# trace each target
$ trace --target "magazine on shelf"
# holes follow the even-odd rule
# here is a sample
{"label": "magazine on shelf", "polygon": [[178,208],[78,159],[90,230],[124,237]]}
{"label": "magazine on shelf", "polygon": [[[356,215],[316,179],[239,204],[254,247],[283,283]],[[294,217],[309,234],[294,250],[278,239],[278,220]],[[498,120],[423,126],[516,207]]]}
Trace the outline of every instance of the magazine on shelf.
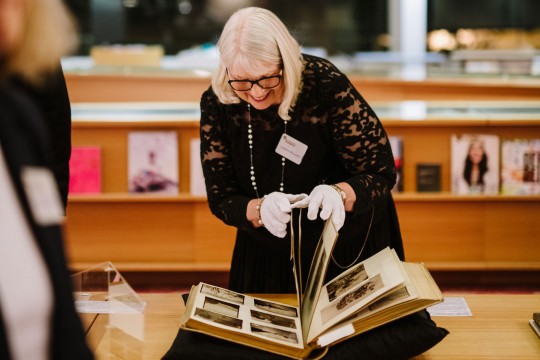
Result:
{"label": "magazine on shelf", "polygon": [[389,136],[389,139],[394,159],[395,166],[397,175],[396,183],[392,190],[392,192],[396,193],[403,192],[403,159],[404,161],[403,152],[403,138],[399,136]]}
{"label": "magazine on shelf", "polygon": [[301,290],[298,266],[300,258],[296,251],[299,240],[292,237],[291,252],[292,265],[297,287],[297,306],[239,293],[201,282],[191,288],[181,322],[181,329],[198,332],[292,358],[303,359],[321,356],[331,345],[440,302],[443,298],[437,285],[423,264],[402,262],[393,249],[387,248],[367,259],[351,267],[346,271],[325,284],[325,275],[338,234],[331,221],[327,221],[321,236],[311,264],[305,290]]}
{"label": "magazine on shelf", "polygon": [[190,191],[191,195],[198,196],[207,196],[206,192],[205,181],[203,173],[200,155],[200,138],[193,138],[190,142]]}
{"label": "magazine on shelf", "polygon": [[69,162],[69,168],[70,172],[69,179],[69,194],[94,194],[101,193],[101,148],[97,146],[73,146],[71,150],[71,156]]}
{"label": "magazine on shelf", "polygon": [[174,131],[134,131],[129,133],[128,138],[128,186],[129,192],[138,193],[162,193],[177,194],[179,181],[178,158],[178,148],[177,133]]}
{"label": "magazine on shelf", "polygon": [[503,139],[501,147],[501,193],[505,195],[525,195],[540,194],[540,139]]}
{"label": "magazine on shelf", "polygon": [[441,192],[441,163],[416,163],[416,192]]}
{"label": "magazine on shelf", "polygon": [[500,141],[498,135],[476,134],[465,134],[461,135],[452,135],[451,140],[451,187],[452,193],[463,195],[471,194],[488,195],[497,195],[499,192],[499,158]]}

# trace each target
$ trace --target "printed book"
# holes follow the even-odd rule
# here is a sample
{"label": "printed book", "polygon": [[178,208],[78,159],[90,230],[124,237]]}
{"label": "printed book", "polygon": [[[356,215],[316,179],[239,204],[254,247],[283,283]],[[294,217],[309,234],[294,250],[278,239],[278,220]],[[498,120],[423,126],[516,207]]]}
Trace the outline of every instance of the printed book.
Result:
{"label": "printed book", "polygon": [[416,166],[416,188],[417,192],[441,192],[441,164],[437,163],[417,163]]}
{"label": "printed book", "polygon": [[177,194],[179,182],[178,147],[177,134],[175,131],[134,131],[129,133],[128,138],[128,186],[129,192],[136,193],[164,193]]}
{"label": "printed book", "polygon": [[73,146],[71,150],[71,155],[69,163],[70,174],[69,179],[69,194],[93,194],[101,193],[101,148],[96,146]]}
{"label": "printed book", "polygon": [[399,136],[389,136],[389,139],[394,159],[395,166],[397,175],[396,183],[392,191],[392,192],[396,193],[403,192],[403,159],[404,161],[403,152],[403,138]]}
{"label": "printed book", "polygon": [[499,153],[500,143],[498,135],[474,134],[464,134],[462,135],[452,135],[451,140],[451,187],[452,193],[463,195],[471,194],[496,195],[499,193]]}
{"label": "printed book", "polygon": [[190,146],[190,191],[191,195],[198,196],[206,196],[206,190],[204,177],[202,167],[200,155],[200,138],[195,138],[191,139]]}
{"label": "printed book", "polygon": [[533,317],[529,322],[530,325],[533,330],[538,336],[540,339],[540,313],[533,313]]}
{"label": "printed book", "polygon": [[540,139],[503,139],[501,147],[501,194],[508,195],[523,195],[540,194]]}
{"label": "printed book", "polygon": [[323,283],[334,245],[338,235],[331,221],[327,221],[319,241],[310,269],[305,290],[302,289],[298,271],[299,257],[294,248],[298,249],[298,239],[292,239],[291,256],[297,291],[297,306],[239,293],[201,282],[191,288],[181,322],[181,329],[202,333],[237,343],[296,359],[314,358],[323,355],[329,347],[346,339],[428,307],[444,300],[440,291],[424,264],[401,262],[394,250],[387,248],[350,268],[327,283]]}

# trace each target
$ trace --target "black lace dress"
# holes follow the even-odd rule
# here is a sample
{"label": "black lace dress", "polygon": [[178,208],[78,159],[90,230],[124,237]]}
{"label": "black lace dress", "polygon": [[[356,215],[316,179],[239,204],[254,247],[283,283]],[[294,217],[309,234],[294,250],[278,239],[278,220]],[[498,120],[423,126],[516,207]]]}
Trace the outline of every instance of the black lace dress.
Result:
{"label": "black lace dress", "polygon": [[[309,193],[317,184],[331,184],[344,181],[351,185],[357,195],[354,212],[347,213],[345,223],[340,231],[327,278],[333,277],[341,272],[356,259],[367,237],[360,259],[368,257],[387,246],[395,248],[402,260],[404,256],[397,214],[390,191],[396,180],[395,167],[388,137],[381,123],[374,112],[346,77],[328,61],[314,56],[304,55],[305,63],[302,88],[286,128],[287,134],[308,146],[302,161],[299,165],[287,160],[284,170],[284,193]],[[284,121],[277,115],[277,105],[261,111],[251,108],[250,113],[246,102],[229,105],[221,104],[210,87],[203,95],[201,101],[201,158],[211,212],[225,223],[238,228],[231,266],[229,289],[246,293],[294,293],[295,289],[290,258],[290,237],[276,238],[264,228],[254,229],[246,218],[247,202],[257,197],[250,180],[250,153],[248,145],[248,121],[251,121],[253,132],[253,161],[259,196],[279,190],[282,174],[281,156],[276,153],[275,149],[285,129]],[[302,213],[302,261],[304,278],[324,223],[320,220],[308,221],[305,209]]]}

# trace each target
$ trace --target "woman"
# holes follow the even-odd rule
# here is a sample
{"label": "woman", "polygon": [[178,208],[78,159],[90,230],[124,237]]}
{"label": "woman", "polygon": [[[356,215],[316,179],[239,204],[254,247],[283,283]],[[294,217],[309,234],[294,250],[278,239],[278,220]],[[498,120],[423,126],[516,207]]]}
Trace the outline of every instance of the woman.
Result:
{"label": "woman", "polygon": [[484,179],[485,175],[488,170],[488,161],[483,142],[479,139],[471,139],[467,153],[464,166],[463,177],[468,186],[469,193],[484,193],[485,183]]}
{"label": "woman", "polygon": [[[212,85],[201,97],[201,157],[210,209],[221,221],[238,228],[231,267],[229,288],[236,291],[257,293],[268,292],[277,293],[296,292],[290,262],[290,243],[286,236],[291,210],[295,207],[307,207],[302,222],[302,264],[309,265],[325,219],[331,218],[339,232],[339,237],[327,275],[333,277],[360,260],[370,256],[387,246],[395,247],[400,257],[404,257],[397,215],[390,191],[395,183],[396,175],[392,153],[386,132],[374,112],[345,76],[327,60],[302,54],[299,46],[281,21],[270,11],[254,7],[242,9],[233,14],[226,24],[219,40],[220,64],[212,80]],[[304,279],[309,266],[303,266]]]}
{"label": "woman", "polygon": [[75,310],[72,290],[63,247],[61,227],[64,212],[56,183],[50,169],[50,150],[42,117],[36,104],[17,86],[12,85],[9,80],[18,76],[33,84],[40,84],[45,75],[56,69],[62,56],[74,44],[75,34],[73,24],[61,2],[57,0],[0,0],[0,222],[0,359],[49,360],[93,359],[93,355],[87,346],[80,320]]}

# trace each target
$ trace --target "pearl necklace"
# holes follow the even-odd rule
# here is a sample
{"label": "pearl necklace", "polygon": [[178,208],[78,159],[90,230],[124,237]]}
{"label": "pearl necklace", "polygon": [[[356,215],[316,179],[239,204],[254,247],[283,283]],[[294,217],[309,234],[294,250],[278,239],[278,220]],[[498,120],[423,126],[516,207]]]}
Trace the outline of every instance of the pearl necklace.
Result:
{"label": "pearl necklace", "polygon": [[[248,140],[250,155],[250,177],[253,188],[255,191],[257,198],[261,199],[260,198],[258,191],[255,174],[255,171],[253,163],[253,136],[251,122],[251,107],[248,103]],[[285,157],[282,157],[281,160],[282,169],[281,174],[281,179],[279,188],[280,192],[284,192],[284,177],[285,165],[286,161]],[[284,133],[285,135],[287,132],[287,120],[283,123],[285,124]]]}

